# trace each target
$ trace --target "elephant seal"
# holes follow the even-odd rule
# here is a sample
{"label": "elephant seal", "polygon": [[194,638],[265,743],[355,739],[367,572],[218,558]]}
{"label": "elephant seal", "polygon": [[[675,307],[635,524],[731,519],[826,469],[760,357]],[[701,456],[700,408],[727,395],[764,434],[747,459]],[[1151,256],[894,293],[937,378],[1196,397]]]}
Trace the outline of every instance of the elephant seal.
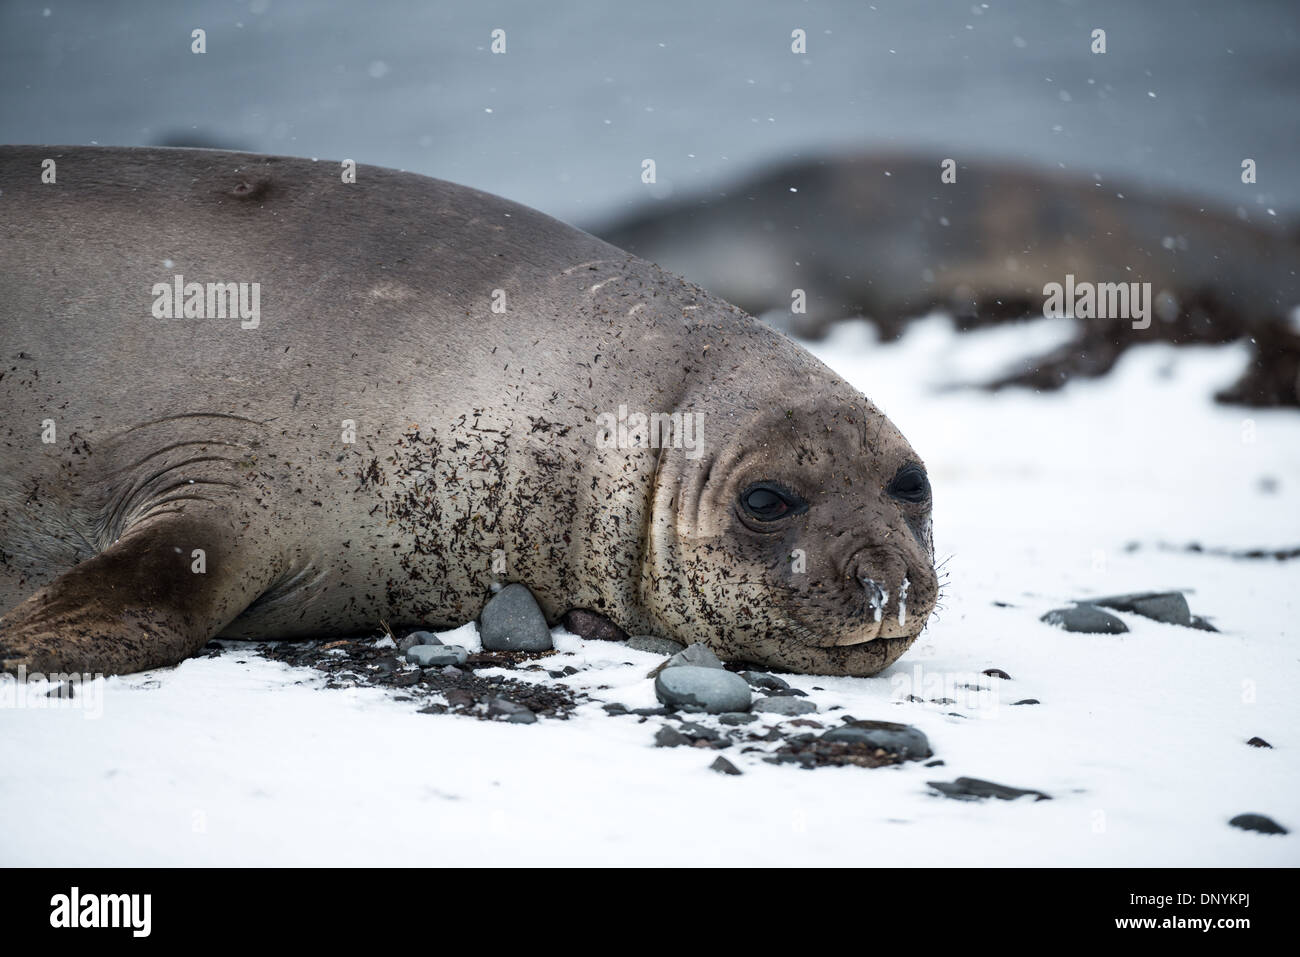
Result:
{"label": "elephant seal", "polygon": [[[540,213],[470,188],[364,165],[347,184],[334,163],[206,150],[6,147],[0,150],[0,315],[5,353],[0,389],[5,465],[0,481],[0,650],[3,667],[118,673],[177,663],[216,636],[259,640],[353,633],[378,624],[454,627],[477,617],[495,582],[526,583],[551,623],[577,608],[592,611],[627,631],[708,644],[717,654],[791,671],[869,676],[894,661],[919,633],[937,598],[928,483],[921,458],[876,406],[787,338],[679,278]],[[56,183],[41,182],[45,159],[55,160]]]}

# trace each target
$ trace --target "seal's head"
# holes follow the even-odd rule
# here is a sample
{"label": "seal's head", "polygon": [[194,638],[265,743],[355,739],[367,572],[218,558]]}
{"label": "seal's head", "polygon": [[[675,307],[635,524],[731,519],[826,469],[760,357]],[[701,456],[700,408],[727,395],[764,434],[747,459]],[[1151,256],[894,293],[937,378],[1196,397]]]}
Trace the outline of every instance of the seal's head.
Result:
{"label": "seal's head", "polygon": [[647,605],[675,634],[709,644],[722,658],[745,660],[792,672],[862,676],[875,674],[896,660],[918,636],[939,595],[931,531],[931,492],[924,464],[892,422],[841,379],[767,406],[731,411],[724,431],[715,415],[707,425],[705,454],[693,459],[674,454],[661,462],[643,588]]}

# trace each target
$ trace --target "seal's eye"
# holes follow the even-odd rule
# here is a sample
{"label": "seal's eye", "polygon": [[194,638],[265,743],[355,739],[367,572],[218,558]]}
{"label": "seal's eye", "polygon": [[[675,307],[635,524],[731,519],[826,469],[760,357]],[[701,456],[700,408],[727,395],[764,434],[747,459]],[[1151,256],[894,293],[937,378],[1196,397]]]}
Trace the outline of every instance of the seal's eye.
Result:
{"label": "seal's eye", "polygon": [[797,495],[771,482],[761,482],[750,486],[741,493],[740,502],[746,513],[759,521],[772,521],[787,516],[801,513],[807,510],[807,503]]}
{"label": "seal's eye", "polygon": [[887,488],[887,493],[892,497],[910,503],[923,503],[930,497],[931,490],[926,474],[920,466],[913,464],[909,464],[901,468]]}

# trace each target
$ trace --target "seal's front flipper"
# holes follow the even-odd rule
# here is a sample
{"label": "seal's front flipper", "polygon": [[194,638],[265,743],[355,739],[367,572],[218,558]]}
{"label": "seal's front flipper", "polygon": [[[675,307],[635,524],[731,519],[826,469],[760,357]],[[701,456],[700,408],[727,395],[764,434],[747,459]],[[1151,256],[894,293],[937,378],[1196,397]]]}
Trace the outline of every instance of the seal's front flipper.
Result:
{"label": "seal's front flipper", "polygon": [[241,530],[215,510],[197,509],[157,516],[131,528],[107,550],[78,565],[0,617],[0,671],[15,672],[22,665],[30,672],[80,672],[119,674],[175,664],[193,654],[255,600],[276,573],[272,562],[241,546]]}

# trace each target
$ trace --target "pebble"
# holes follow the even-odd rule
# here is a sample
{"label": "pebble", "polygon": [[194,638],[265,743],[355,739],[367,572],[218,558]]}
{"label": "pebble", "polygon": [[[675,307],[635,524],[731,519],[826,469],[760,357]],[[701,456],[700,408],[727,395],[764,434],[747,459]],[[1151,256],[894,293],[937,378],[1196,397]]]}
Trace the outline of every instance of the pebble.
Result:
{"label": "pebble", "polygon": [[553,646],[549,627],[535,599],[523,584],[514,583],[505,587],[488,601],[480,615],[479,629],[484,649],[492,651],[549,651]]}
{"label": "pebble", "polygon": [[718,756],[710,766],[710,770],[729,775],[740,775],[743,773],[724,757]]}
{"label": "pebble", "polygon": [[1261,737],[1255,736],[1248,740],[1246,743],[1250,746],[1258,748],[1272,748],[1271,744]]}
{"label": "pebble", "polygon": [[678,642],[651,635],[634,635],[628,639],[627,646],[631,649],[648,653],[669,656],[677,654],[685,650],[686,646]]}
{"label": "pebble", "polygon": [[754,702],[751,711],[790,716],[795,716],[812,713],[818,710],[814,703],[797,697],[767,697]]}
{"label": "pebble", "polygon": [[1037,705],[1041,703],[1039,699],[1031,698],[1027,698],[1016,701],[1012,703],[1013,706],[1024,705]]}
{"label": "pebble", "polygon": [[452,645],[415,645],[406,652],[406,659],[422,667],[445,666],[465,664],[469,653],[463,647]]}
{"label": "pebble", "polygon": [[1229,825],[1245,830],[1268,834],[1275,834],[1284,835],[1290,832],[1267,816],[1255,813],[1244,813],[1236,816],[1229,821]]}
{"label": "pebble", "polygon": [[1151,592],[1109,596],[1087,600],[1088,604],[1134,613],[1160,622],[1185,626],[1192,626],[1192,616],[1183,593],[1176,592]]}
{"label": "pebble", "polygon": [[789,684],[782,679],[770,674],[752,671],[741,671],[741,675],[752,687],[764,690],[777,691],[790,689]]}
{"label": "pebble", "polygon": [[1040,791],[1006,786],[975,778],[961,777],[952,782],[943,782],[929,781],[928,785],[948,797],[960,800],[979,800],[991,797],[1007,800],[1011,800],[1028,795],[1036,795],[1035,801],[1050,800],[1050,796]]}
{"label": "pebble", "polygon": [[1085,604],[1079,604],[1066,608],[1054,609],[1044,614],[1040,619],[1044,622],[1061,628],[1068,632],[1095,634],[1119,634],[1128,632],[1128,627],[1117,617],[1096,607]]}
{"label": "pebble", "polygon": [[492,716],[503,716],[509,723],[536,723],[537,717],[531,710],[525,706],[501,697],[497,697],[490,700],[488,706],[488,714]]}
{"label": "pebble", "polygon": [[723,664],[711,650],[708,646],[701,643],[693,643],[670,657],[648,673],[647,677],[657,677],[664,669],[680,667],[694,667],[723,670]]}
{"label": "pebble", "polygon": [[711,713],[748,711],[751,704],[751,694],[748,684],[739,675],[717,668],[686,665],[679,665],[661,670],[655,681],[656,697],[665,704],[677,706],[689,710],[701,710]]}
{"label": "pebble", "polygon": [[751,723],[757,720],[757,716],[753,714],[744,712],[726,712],[719,715],[718,719],[721,724],[732,726],[737,726]]}
{"label": "pebble", "polygon": [[826,731],[821,736],[823,740],[867,745],[874,748],[878,748],[905,759],[929,758],[933,754],[926,736],[919,730],[909,725],[883,721],[854,721]]}
{"label": "pebble", "polygon": [[1001,669],[995,668],[990,668],[983,671],[982,674],[986,676],[999,678],[1006,680],[1011,680],[1011,676],[1006,672]]}
{"label": "pebble", "polygon": [[670,726],[664,725],[657,731],[654,739],[656,747],[676,747],[691,744],[691,740],[685,735]]}
{"label": "pebble", "polygon": [[421,645],[439,645],[443,643],[433,633],[426,631],[415,631],[406,636],[399,642],[397,646],[400,651],[404,653],[408,651],[413,647]]}

